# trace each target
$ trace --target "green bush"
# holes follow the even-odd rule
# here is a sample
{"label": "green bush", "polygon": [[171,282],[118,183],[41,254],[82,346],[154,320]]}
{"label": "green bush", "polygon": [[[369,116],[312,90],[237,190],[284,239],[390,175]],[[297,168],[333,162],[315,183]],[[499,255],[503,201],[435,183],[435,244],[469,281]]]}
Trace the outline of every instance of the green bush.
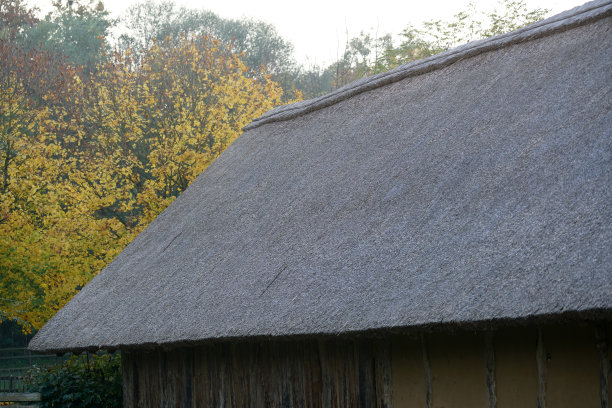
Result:
{"label": "green bush", "polygon": [[41,407],[46,408],[55,407],[70,408],[122,408],[122,381],[120,355],[101,354],[97,355],[73,356],[63,363],[54,366],[42,368],[34,368],[30,373],[29,381],[31,391],[40,392],[42,399]]}

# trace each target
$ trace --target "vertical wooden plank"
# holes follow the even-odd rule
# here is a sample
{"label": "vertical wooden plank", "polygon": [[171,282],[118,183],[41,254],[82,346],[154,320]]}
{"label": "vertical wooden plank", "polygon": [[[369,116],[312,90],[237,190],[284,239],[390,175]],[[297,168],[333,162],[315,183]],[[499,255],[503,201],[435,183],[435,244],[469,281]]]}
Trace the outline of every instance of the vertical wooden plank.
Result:
{"label": "vertical wooden plank", "polygon": [[[345,359],[351,363],[345,367],[341,375],[346,378],[349,397],[346,404],[349,406],[355,407],[359,405],[360,395],[360,372],[359,368],[360,364],[360,340],[345,340],[345,342],[340,345],[347,353]],[[373,380],[374,377],[374,372],[373,371],[374,367],[372,358],[372,369],[371,374]],[[372,388],[375,386],[372,382]]]}
{"label": "vertical wooden plank", "polygon": [[318,340],[318,349],[319,361],[321,369],[322,393],[322,408],[332,408],[332,400],[331,377],[330,373],[331,371],[329,354],[328,345],[327,341],[323,340]]}
{"label": "vertical wooden plank", "polygon": [[547,371],[547,363],[546,352],[544,347],[543,340],[542,329],[538,327],[538,335],[536,351],[536,357],[538,376],[538,393],[537,408],[546,408],[546,393]]}
{"label": "vertical wooden plank", "polygon": [[192,386],[193,376],[193,349],[189,347],[177,349],[177,358],[181,368],[179,372],[179,384],[178,384],[181,395],[181,408],[192,408],[193,402]]}
{"label": "vertical wooden plank", "polygon": [[321,363],[319,351],[318,342],[314,340],[307,342],[308,367],[307,376],[305,387],[307,391],[306,400],[309,401],[307,408],[323,407],[323,383]]}
{"label": "vertical wooden plank", "polygon": [[359,403],[359,389],[360,385],[359,370],[359,361],[360,355],[359,342],[352,340],[336,340],[334,343],[334,352],[333,357],[335,370],[334,373],[334,387],[337,393],[336,406],[340,407],[351,406],[357,406]]}
{"label": "vertical wooden plank", "polygon": [[140,356],[140,376],[144,378],[144,385],[141,392],[148,394],[141,397],[142,404],[147,407],[154,406],[161,406],[161,397],[163,393],[162,389],[165,385],[159,377],[157,368],[160,363],[156,360],[162,357],[162,353],[156,350],[143,350]]}
{"label": "vertical wooden plank", "polygon": [[216,363],[211,352],[212,349],[214,349],[214,345],[202,346],[202,359],[201,359],[203,383],[202,383],[205,405],[203,406],[217,406],[216,397],[217,384],[215,382],[218,376],[215,377],[213,368]]}
{"label": "vertical wooden plank", "polygon": [[234,384],[234,402],[236,406],[246,407],[245,394],[248,395],[243,375],[243,367],[241,363],[242,357],[242,351],[243,349],[242,344],[231,343],[230,346],[230,354],[232,370],[232,380]]}
{"label": "vertical wooden plank", "polygon": [[[229,406],[227,391],[228,384],[227,383],[226,372],[227,372],[225,363],[226,359],[225,353],[226,355],[225,349],[222,344],[215,345],[216,352],[214,358],[215,363],[217,364],[216,371],[218,371],[218,391],[217,402],[219,407],[224,407]],[[216,373],[214,371],[210,373],[213,375]]]}
{"label": "vertical wooden plank", "polygon": [[217,345],[209,345],[204,348],[204,370],[203,370],[206,379],[205,388],[207,398],[207,406],[216,407],[220,406],[221,384],[221,373],[219,370],[218,358],[219,348]]}
{"label": "vertical wooden plank", "polygon": [[332,341],[332,351],[331,357],[332,365],[333,366],[331,385],[334,396],[334,407],[340,407],[349,406],[349,390],[351,386],[350,378],[345,375],[345,365],[355,360],[351,356],[350,344],[343,344],[337,340]]}
{"label": "vertical wooden plank", "polygon": [[142,369],[143,369],[143,363],[142,352],[134,352],[134,386],[135,384],[134,393],[134,398],[136,402],[136,406],[139,408],[144,408],[146,403],[146,389],[144,389],[144,385]]}
{"label": "vertical wooden plank", "polygon": [[292,406],[298,408],[302,408],[305,406],[304,391],[304,377],[305,353],[305,341],[299,340],[301,341],[296,341],[296,347],[291,350],[291,361],[294,363],[290,363],[292,370],[293,387],[292,398]]}
{"label": "vertical wooden plank", "polygon": [[321,381],[320,376],[321,372],[319,364],[318,348],[315,341],[309,340],[304,342],[303,387],[304,408],[322,407],[321,392]]}
{"label": "vertical wooden plank", "polygon": [[[612,338],[612,321],[607,321],[604,325],[603,321],[601,325],[602,325],[605,330],[608,345],[610,344],[610,338]],[[607,354],[604,358],[608,359],[608,375],[612,373],[612,354],[608,346]],[[606,393],[609,399],[612,395],[612,381],[608,381],[608,385]],[[610,401],[608,401],[608,402],[610,406]]]}
{"label": "vertical wooden plank", "polygon": [[263,403],[261,389],[255,380],[260,376],[260,368],[258,363],[260,352],[258,343],[249,343],[243,345],[244,378],[246,385],[245,403],[247,407],[254,407],[261,406]]}
{"label": "vertical wooden plank", "polygon": [[250,351],[249,356],[249,378],[250,400],[250,406],[254,407],[265,406],[265,390],[263,385],[260,380],[264,377],[265,373],[263,366],[264,355],[263,344],[259,343],[249,345],[248,350]]}
{"label": "vertical wooden plank", "polygon": [[284,341],[284,350],[283,367],[287,374],[286,379],[288,387],[287,388],[286,401],[289,407],[297,407],[298,401],[298,388],[300,359],[298,355],[301,345],[301,341]]}
{"label": "vertical wooden plank", "polygon": [[255,377],[255,383],[259,391],[259,400],[264,404],[261,406],[269,406],[271,402],[270,401],[270,395],[272,392],[270,382],[266,380],[269,379],[270,374],[269,363],[269,357],[270,347],[269,343],[260,343],[259,346],[258,364],[260,375],[259,377]]}
{"label": "vertical wooden plank", "polygon": [[158,351],[154,350],[147,353],[145,362],[146,366],[142,373],[145,377],[145,385],[147,397],[147,406],[160,406],[160,390],[157,373],[157,365]]}
{"label": "vertical wooden plank", "polygon": [[302,352],[303,360],[301,377],[302,375],[301,383],[302,407],[307,408],[311,407],[316,403],[312,399],[309,394],[314,386],[314,377],[313,356],[311,348],[311,341],[304,341]]}
{"label": "vertical wooden plank", "polygon": [[139,371],[141,368],[138,363],[140,359],[140,353],[135,351],[133,355],[134,357],[132,361],[132,374],[133,372],[132,379],[133,379],[132,386],[133,386],[132,391],[133,396],[134,400],[134,407],[143,407],[140,394],[141,394],[140,385]]}
{"label": "vertical wooden plank", "polygon": [[595,330],[596,341],[598,353],[600,370],[600,400],[601,408],[609,408],[609,397],[608,393],[609,385],[610,361],[608,357],[608,342],[605,327],[602,325],[598,325]]}
{"label": "vertical wooden plank", "polygon": [[270,366],[272,370],[270,379],[274,384],[274,398],[273,402],[274,406],[283,406],[284,386],[282,375],[283,373],[281,369],[280,361],[282,356],[281,351],[282,344],[277,341],[272,343],[272,357]]}
{"label": "vertical wooden plank", "polygon": [[375,342],[375,375],[376,397],[376,406],[382,408],[388,408],[393,406],[392,384],[391,351],[391,344],[389,339],[380,339]]}
{"label": "vertical wooden plank", "polygon": [[433,393],[431,379],[431,369],[428,349],[425,336],[424,334],[421,334],[421,346],[422,350],[423,360],[425,375],[426,393],[425,404],[426,408],[432,408],[432,401]]}
{"label": "vertical wooden plank", "polygon": [[237,401],[239,397],[240,389],[239,375],[239,371],[233,363],[234,360],[233,355],[235,351],[233,343],[228,343],[230,344],[226,344],[226,350],[227,366],[226,364],[227,373],[228,385],[231,385],[231,394],[229,397],[230,405],[228,406],[235,407],[239,407]]}
{"label": "vertical wooden plank", "polygon": [[197,376],[195,358],[197,350],[197,347],[193,347],[191,350],[191,362],[190,360],[192,374],[191,379],[191,408],[198,408],[197,401],[197,393],[198,383],[196,380],[196,374]]}
{"label": "vertical wooden plank", "polygon": [[134,388],[133,385],[134,380],[133,377],[133,368],[132,356],[131,352],[127,350],[123,350],[121,353],[121,358],[123,381],[123,404],[124,408],[131,408],[135,407],[135,403],[133,393]]}
{"label": "vertical wooden plank", "polygon": [[223,362],[222,360],[224,371],[223,375],[224,381],[224,387],[225,391],[224,395],[224,399],[227,407],[236,407],[234,399],[235,393],[233,377],[233,372],[231,362],[231,345],[227,343],[221,344],[223,351]]}
{"label": "vertical wooden plank", "polygon": [[344,340],[337,343],[339,348],[344,354],[337,354],[343,363],[338,374],[339,379],[344,379],[344,384],[343,386],[345,395],[344,406],[357,406],[359,402],[359,341],[355,340]]}
{"label": "vertical wooden plank", "polygon": [[258,368],[252,364],[252,355],[257,353],[257,343],[247,343],[249,344],[244,344],[242,348],[243,352],[242,363],[243,361],[243,374],[245,385],[245,407],[251,407],[256,406],[257,401],[250,396],[257,390],[254,390],[254,385],[251,380],[251,372],[259,370]]}
{"label": "vertical wooden plank", "polygon": [[181,380],[180,376],[182,372],[181,356],[179,350],[173,349],[168,353],[169,359],[169,364],[170,382],[169,382],[173,398],[172,407],[182,407]]}
{"label": "vertical wooden plank", "polygon": [[137,352],[138,376],[139,402],[139,407],[143,407],[148,406],[148,400],[149,394],[147,384],[147,370],[149,362],[145,352],[141,350]]}
{"label": "vertical wooden plank", "polygon": [[155,369],[157,364],[157,351],[152,351],[147,354],[146,378],[145,382],[148,396],[147,399],[148,399],[147,404],[150,406],[160,406],[159,399],[159,388],[157,380],[157,370]]}
{"label": "vertical wooden plank", "polygon": [[167,407],[172,407],[176,406],[176,401],[174,389],[174,378],[173,371],[174,367],[173,362],[173,356],[170,350],[163,350],[163,362],[164,370],[163,374],[164,388],[164,393]]}
{"label": "vertical wooden plank", "polygon": [[162,356],[163,366],[163,384],[165,401],[166,407],[174,407],[176,403],[174,390],[173,383],[173,373],[172,375],[173,366],[172,362],[173,358],[172,354],[170,350],[162,349],[163,357]]}
{"label": "vertical wooden plank", "polygon": [[204,405],[203,385],[204,379],[202,373],[202,366],[201,362],[202,352],[202,345],[194,348],[193,376],[194,378],[194,407],[203,407]]}
{"label": "vertical wooden plank", "polygon": [[361,408],[376,407],[376,395],[374,369],[373,342],[364,340],[358,343],[359,355],[359,364],[358,368],[359,372],[359,405]]}
{"label": "vertical wooden plank", "polygon": [[293,352],[299,343],[294,341],[280,341],[281,345],[278,348],[280,353],[279,364],[279,377],[282,384],[281,391],[282,389],[281,399],[283,407],[293,407],[295,402],[294,399],[294,387],[293,387],[295,363],[292,363]]}
{"label": "vertical wooden plank", "polygon": [[485,335],[485,351],[486,379],[486,383],[488,398],[488,402],[489,408],[496,408],[497,406],[496,384],[495,369],[495,353],[493,341],[493,332],[486,332]]}

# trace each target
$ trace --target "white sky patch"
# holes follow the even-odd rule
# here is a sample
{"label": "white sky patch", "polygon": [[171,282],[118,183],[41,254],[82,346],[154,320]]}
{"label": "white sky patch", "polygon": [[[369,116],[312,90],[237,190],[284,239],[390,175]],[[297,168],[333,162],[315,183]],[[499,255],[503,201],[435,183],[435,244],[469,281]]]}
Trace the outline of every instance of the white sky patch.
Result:
{"label": "white sky patch", "polygon": [[[295,2],[284,0],[210,0],[206,1],[192,0],[175,0],[175,4],[189,8],[208,9],[225,18],[234,18],[249,17],[273,24],[281,36],[294,44],[294,55],[297,61],[307,65],[325,65],[333,62],[344,49],[347,33],[350,38],[358,35],[360,31],[378,32],[380,36],[390,33],[395,35],[399,33],[409,24],[416,26],[427,20],[450,19],[456,13],[467,9],[470,0],[409,0],[405,1],[381,0],[374,1],[354,0],[311,0],[307,2]],[[542,8],[551,9],[549,16],[585,3],[581,0],[527,0],[528,9]],[[140,2],[140,0],[103,0],[106,8],[114,18],[122,16],[129,6]],[[491,10],[500,4],[494,0],[471,0],[477,9]],[[30,0],[28,4],[37,6],[45,12],[51,9],[51,0]]]}

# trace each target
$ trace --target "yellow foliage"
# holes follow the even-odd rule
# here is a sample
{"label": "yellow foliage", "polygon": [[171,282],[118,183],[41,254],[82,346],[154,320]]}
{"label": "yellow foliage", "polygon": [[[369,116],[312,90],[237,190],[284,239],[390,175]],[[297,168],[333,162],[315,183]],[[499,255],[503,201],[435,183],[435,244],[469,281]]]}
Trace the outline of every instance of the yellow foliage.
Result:
{"label": "yellow foliage", "polygon": [[136,68],[127,55],[120,56],[100,67],[89,77],[72,76],[61,95],[53,93],[44,96],[42,104],[33,104],[16,75],[0,77],[0,154],[5,165],[0,176],[0,317],[20,321],[25,331],[39,328],[112,259],[166,207],[241,133],[241,129],[253,119],[280,103],[282,92],[280,86],[264,75],[254,78],[245,76],[246,68],[239,58],[213,38],[184,39],[175,48],[164,48],[155,43]]}

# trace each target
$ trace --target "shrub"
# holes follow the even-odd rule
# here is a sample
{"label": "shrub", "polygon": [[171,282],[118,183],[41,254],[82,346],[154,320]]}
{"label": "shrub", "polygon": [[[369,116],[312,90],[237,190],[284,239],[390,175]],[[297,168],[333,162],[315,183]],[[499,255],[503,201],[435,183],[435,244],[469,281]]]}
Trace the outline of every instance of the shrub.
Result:
{"label": "shrub", "polygon": [[82,356],[73,356],[63,363],[54,366],[42,368],[34,368],[30,373],[29,381],[31,391],[40,392],[42,399],[41,407],[46,408],[55,407],[76,408],[122,408],[122,381],[120,355],[103,354],[99,355],[88,355]]}

